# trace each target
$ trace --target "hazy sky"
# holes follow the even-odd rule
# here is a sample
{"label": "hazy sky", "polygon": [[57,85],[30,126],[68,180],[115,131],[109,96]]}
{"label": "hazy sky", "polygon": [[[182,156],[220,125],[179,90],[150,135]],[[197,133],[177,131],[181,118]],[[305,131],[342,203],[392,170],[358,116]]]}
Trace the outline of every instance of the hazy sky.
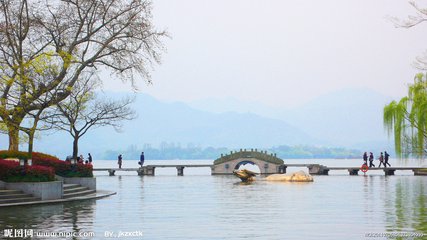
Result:
{"label": "hazy sky", "polygon": [[[389,96],[398,97],[406,93],[406,84],[411,82],[417,70],[411,65],[416,57],[426,51],[427,22],[412,29],[395,28],[386,16],[395,16],[404,19],[415,11],[406,0],[320,0],[299,1],[275,0],[153,0],[153,12],[155,22],[159,29],[167,29],[172,38],[164,41],[168,51],[163,56],[162,65],[156,67],[152,74],[154,85],[147,86],[140,80],[139,85],[140,90],[161,99],[187,102],[207,98],[223,99],[229,97],[244,101],[254,101],[276,107],[284,107],[297,106],[319,95],[346,88],[369,88]],[[104,85],[107,90],[125,88],[120,81],[109,81]],[[419,2],[426,5],[426,1]]]}

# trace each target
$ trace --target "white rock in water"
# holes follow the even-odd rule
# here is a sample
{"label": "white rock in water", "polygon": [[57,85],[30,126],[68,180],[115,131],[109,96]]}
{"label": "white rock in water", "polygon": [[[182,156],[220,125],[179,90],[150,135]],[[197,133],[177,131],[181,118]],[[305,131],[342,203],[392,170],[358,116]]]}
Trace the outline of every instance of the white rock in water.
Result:
{"label": "white rock in water", "polygon": [[303,171],[299,171],[295,173],[281,174],[274,174],[270,175],[265,178],[268,181],[281,181],[300,182],[313,182],[313,177]]}

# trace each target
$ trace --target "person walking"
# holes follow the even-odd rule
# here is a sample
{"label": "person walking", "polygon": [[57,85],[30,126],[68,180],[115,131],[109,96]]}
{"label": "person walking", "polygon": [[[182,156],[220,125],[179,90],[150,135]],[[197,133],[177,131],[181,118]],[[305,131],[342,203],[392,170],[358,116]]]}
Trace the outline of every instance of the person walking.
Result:
{"label": "person walking", "polygon": [[370,152],[369,159],[369,167],[375,167],[375,165],[373,163],[374,157],[372,152]]}
{"label": "person walking", "polygon": [[121,169],[122,163],[122,154],[121,154],[119,155],[118,156],[118,161],[119,169]]}
{"label": "person walking", "polygon": [[391,166],[388,162],[389,160],[389,156],[390,156],[385,150],[384,154],[384,158],[385,162],[384,160],[384,165],[386,168],[388,164],[391,168]]}
{"label": "person walking", "polygon": [[89,163],[92,163],[92,158],[91,153],[88,153],[88,159]]}
{"label": "person walking", "polygon": [[381,166],[382,163],[385,168],[384,159],[383,152],[381,152],[380,155],[379,160],[380,162],[378,168],[382,167]]}
{"label": "person walking", "polygon": [[144,153],[143,151],[140,156],[140,160],[139,165],[142,167],[144,163],[145,160]]}
{"label": "person walking", "polygon": [[368,158],[367,153],[366,151],[363,155],[363,161],[364,161],[363,165],[367,165]]}

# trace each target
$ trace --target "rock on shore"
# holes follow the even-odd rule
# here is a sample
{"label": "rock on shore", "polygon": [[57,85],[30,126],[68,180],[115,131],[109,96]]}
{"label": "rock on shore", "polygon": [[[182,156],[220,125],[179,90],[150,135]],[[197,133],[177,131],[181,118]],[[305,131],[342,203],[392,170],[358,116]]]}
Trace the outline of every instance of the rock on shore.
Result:
{"label": "rock on shore", "polygon": [[243,170],[237,170],[233,171],[233,174],[241,179],[242,182],[250,182],[255,180],[256,173],[246,169],[241,169]]}
{"label": "rock on shore", "polygon": [[299,172],[284,174],[273,174],[266,177],[265,180],[270,181],[280,181],[299,182],[313,182],[313,177],[303,171],[297,171]]}

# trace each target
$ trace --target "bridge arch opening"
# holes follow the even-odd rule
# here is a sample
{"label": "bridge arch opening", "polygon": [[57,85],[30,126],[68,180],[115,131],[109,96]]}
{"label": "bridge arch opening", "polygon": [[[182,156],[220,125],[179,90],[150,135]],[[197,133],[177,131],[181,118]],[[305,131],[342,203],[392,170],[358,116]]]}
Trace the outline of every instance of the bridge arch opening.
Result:
{"label": "bridge arch opening", "polygon": [[246,169],[253,172],[259,173],[261,172],[260,168],[257,164],[253,162],[248,160],[245,160],[240,162],[235,166],[234,170],[239,170]]}

